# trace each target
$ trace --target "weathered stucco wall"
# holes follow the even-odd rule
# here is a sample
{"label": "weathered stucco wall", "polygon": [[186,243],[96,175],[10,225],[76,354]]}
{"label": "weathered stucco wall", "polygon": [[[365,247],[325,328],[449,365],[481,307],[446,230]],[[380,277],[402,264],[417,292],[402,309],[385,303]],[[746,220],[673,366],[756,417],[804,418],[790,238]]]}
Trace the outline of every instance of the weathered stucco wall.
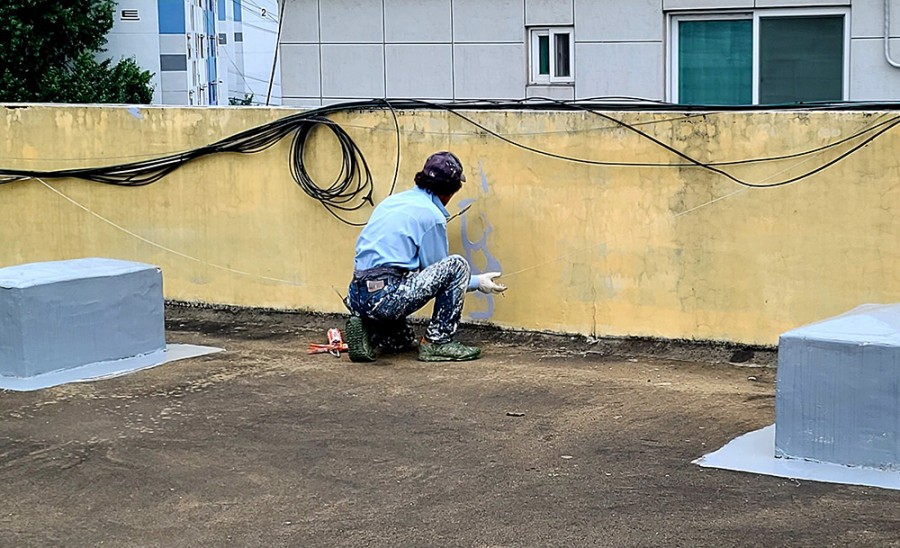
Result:
{"label": "weathered stucco wall", "polygon": [[[491,137],[460,118],[441,111],[398,112],[401,131],[399,191],[407,188],[428,153],[449,148],[462,157],[469,181],[449,208],[452,213],[471,201],[472,209],[452,223],[451,250],[468,256],[477,269],[500,268],[510,289],[502,298],[469,294],[466,317],[512,327],[612,336],[649,336],[775,344],[779,332],[842,312],[862,303],[897,301],[900,290],[900,129],[893,129],[834,166],[797,183],[770,189],[746,189],[722,176],[696,167],[633,167],[585,165],[538,155]],[[290,138],[264,152],[250,155],[218,155],[191,163],[156,184],[138,188],[121,188],[70,179],[46,181],[72,201],[33,180],[0,185],[0,267],[28,262],[98,256],[152,263],[162,267],[167,298],[190,301],[336,312],[344,311],[335,289],[343,293],[352,268],[353,245],[359,229],[341,224],[292,182],[289,167]],[[294,112],[289,110],[30,106],[0,109],[0,167],[43,170],[116,164],[198,147]],[[702,161],[731,161],[793,154],[829,144],[895,115],[881,112],[779,112],[705,114],[606,112]],[[650,140],[589,113],[475,112],[465,114],[525,145],[564,155],[603,161],[674,164],[682,161]],[[396,163],[396,134],[389,110],[334,115],[359,145],[374,175],[376,202],[388,194]],[[744,180],[769,184],[814,169],[859,143],[859,139],[819,153],[770,162],[721,167]],[[334,140],[326,130],[317,134],[307,153],[318,181],[326,187],[341,167]],[[349,216],[364,222],[370,207]]]}

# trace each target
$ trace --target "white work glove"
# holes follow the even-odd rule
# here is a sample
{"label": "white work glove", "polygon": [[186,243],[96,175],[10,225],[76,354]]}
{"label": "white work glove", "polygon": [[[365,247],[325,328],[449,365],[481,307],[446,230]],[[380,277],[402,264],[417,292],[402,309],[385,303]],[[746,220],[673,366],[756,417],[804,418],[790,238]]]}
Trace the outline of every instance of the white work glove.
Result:
{"label": "white work glove", "polygon": [[484,293],[501,293],[506,291],[507,287],[501,284],[495,283],[494,279],[502,275],[500,272],[490,272],[481,274],[475,276],[478,282],[478,290]]}

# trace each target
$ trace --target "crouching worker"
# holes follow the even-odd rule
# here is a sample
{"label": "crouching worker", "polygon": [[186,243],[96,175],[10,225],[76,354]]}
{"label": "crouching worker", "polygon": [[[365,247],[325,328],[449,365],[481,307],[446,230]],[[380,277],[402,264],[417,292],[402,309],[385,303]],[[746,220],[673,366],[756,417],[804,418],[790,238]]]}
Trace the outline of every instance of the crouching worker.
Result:
{"label": "crouching worker", "polygon": [[447,221],[450,216],[445,207],[466,181],[460,160],[451,152],[439,152],[428,157],[422,170],[415,175],[415,188],[388,197],[375,208],[356,245],[354,273],[345,302],[351,313],[345,333],[351,361],[374,361],[376,349],[386,352],[412,350],[417,346],[415,334],[407,322],[407,317],[434,299],[434,311],[424,337],[418,344],[418,359],[424,361],[463,361],[477,359],[482,351],[478,347],[467,346],[453,340],[460,321],[465,293],[474,290],[490,293],[506,291],[506,287],[495,282],[500,273],[494,272],[472,276],[468,262],[460,255],[449,255]]}

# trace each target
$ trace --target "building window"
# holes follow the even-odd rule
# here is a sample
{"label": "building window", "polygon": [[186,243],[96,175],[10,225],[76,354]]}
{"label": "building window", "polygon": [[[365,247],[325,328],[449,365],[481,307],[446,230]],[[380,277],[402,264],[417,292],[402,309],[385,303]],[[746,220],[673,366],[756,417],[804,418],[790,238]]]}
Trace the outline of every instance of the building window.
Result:
{"label": "building window", "polygon": [[237,42],[243,42],[243,33],[241,32],[235,32],[234,35],[234,41]]}
{"label": "building window", "polygon": [[546,84],[569,83],[574,82],[574,33],[572,27],[548,27],[530,29],[531,41],[531,84]]}
{"label": "building window", "polygon": [[225,33],[218,33],[218,44],[221,45],[227,45],[227,34]]}
{"label": "building window", "polygon": [[160,34],[185,34],[186,30],[185,11],[184,1],[180,0],[157,0],[159,22],[158,25]]}
{"label": "building window", "polygon": [[121,12],[121,20],[126,21],[140,21],[139,11],[136,9],[122,9]]}
{"label": "building window", "polygon": [[848,27],[846,13],[833,10],[801,11],[795,9],[728,15],[688,15],[672,17],[672,57],[670,65],[670,101],[683,104],[727,105],[762,104],[789,104],[807,102],[846,100]]}
{"label": "building window", "polygon": [[160,70],[164,72],[177,71],[187,71],[187,59],[186,55],[180,54],[160,54]]}

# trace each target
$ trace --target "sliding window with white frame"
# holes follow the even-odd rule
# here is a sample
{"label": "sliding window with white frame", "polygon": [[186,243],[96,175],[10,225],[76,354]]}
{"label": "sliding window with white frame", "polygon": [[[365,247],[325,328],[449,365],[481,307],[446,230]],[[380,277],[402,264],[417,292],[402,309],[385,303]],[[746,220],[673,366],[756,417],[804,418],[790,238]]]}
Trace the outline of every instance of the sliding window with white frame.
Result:
{"label": "sliding window with white frame", "polygon": [[530,84],[566,84],[574,82],[574,29],[570,27],[545,27],[530,29],[531,43],[531,60]]}
{"label": "sliding window with white frame", "polygon": [[849,13],[842,9],[792,9],[788,10],[761,10],[743,13],[678,15],[670,18],[671,47],[668,68],[669,100],[674,103],[712,105],[787,104],[826,101],[841,101],[847,98],[849,65]]}

